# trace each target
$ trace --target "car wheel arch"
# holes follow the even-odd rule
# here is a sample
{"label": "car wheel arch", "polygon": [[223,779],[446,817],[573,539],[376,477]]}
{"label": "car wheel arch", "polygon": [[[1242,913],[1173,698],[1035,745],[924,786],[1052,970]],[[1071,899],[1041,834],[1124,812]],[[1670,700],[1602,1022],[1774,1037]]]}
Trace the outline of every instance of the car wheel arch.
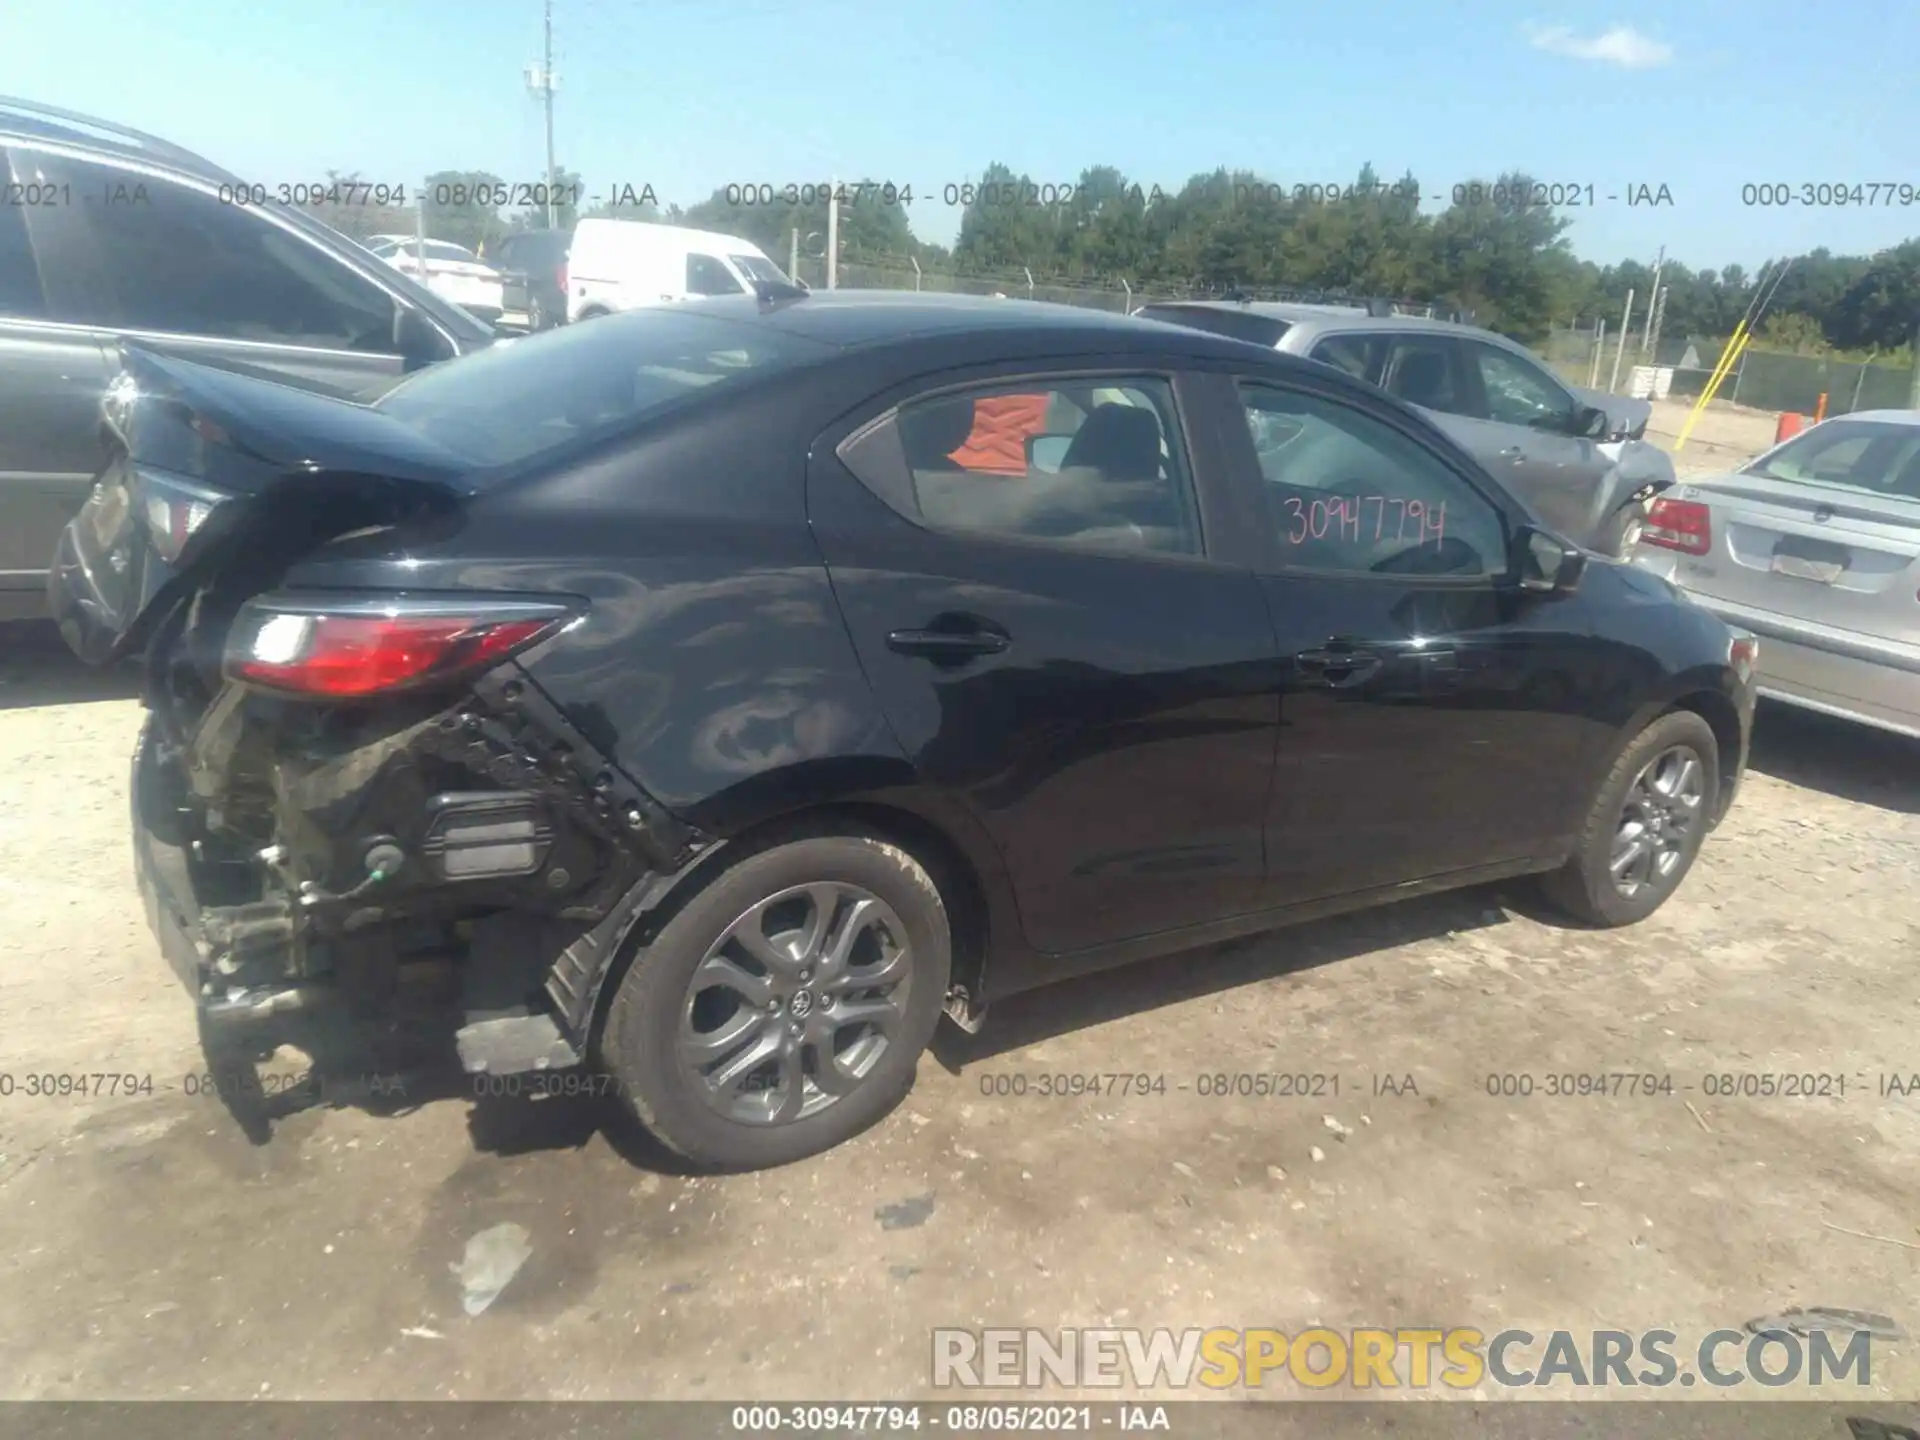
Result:
{"label": "car wheel arch", "polygon": [[1620,756],[1646,728],[1668,714],[1683,710],[1698,715],[1713,733],[1718,751],[1716,776],[1719,814],[1715,818],[1715,824],[1726,812],[1740,765],[1741,718],[1733,700],[1722,690],[1707,683],[1684,683],[1667,697],[1647,701],[1618,732],[1617,741],[1604,756],[1598,772],[1603,777]]}
{"label": "car wheel arch", "polygon": [[1732,700],[1719,690],[1699,689],[1680,696],[1665,707],[1661,714],[1685,711],[1697,714],[1713,732],[1718,753],[1717,762],[1716,812],[1711,819],[1716,826],[1727,812],[1738,778],[1740,767],[1741,724],[1739,714]]}
{"label": "car wheel arch", "polygon": [[637,916],[597,980],[587,1034],[590,1053],[599,1053],[611,1004],[630,968],[641,960],[648,945],[693,899],[750,855],[803,839],[834,835],[859,836],[899,847],[926,871],[945,908],[951,930],[952,984],[977,999],[984,983],[992,914],[986,882],[963,846],[931,820],[902,807],[873,802],[848,802],[813,806],[762,819],[741,832],[710,845],[688,865],[644,896]]}

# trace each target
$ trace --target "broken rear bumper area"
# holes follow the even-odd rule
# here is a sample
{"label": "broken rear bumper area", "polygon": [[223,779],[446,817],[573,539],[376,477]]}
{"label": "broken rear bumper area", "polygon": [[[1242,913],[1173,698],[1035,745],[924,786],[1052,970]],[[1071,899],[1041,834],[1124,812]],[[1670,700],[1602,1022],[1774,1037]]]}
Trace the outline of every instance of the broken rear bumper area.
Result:
{"label": "broken rear bumper area", "polygon": [[133,757],[130,793],[135,872],[149,923],[167,963],[195,1001],[203,1044],[213,1062],[249,1064],[290,1043],[309,1053],[317,1073],[413,1068],[452,1049],[470,1074],[562,1069],[586,1060],[597,996],[629,932],[702,842],[624,778],[543,696],[517,666],[506,665],[453,702],[437,701],[428,714],[341,716],[228,687],[185,725],[156,698]]}

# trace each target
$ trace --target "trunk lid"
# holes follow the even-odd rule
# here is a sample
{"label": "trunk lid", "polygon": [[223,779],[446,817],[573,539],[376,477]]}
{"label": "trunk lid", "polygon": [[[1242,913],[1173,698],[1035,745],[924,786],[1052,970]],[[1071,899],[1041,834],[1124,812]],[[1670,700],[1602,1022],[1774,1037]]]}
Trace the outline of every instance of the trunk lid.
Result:
{"label": "trunk lid", "polygon": [[1917,638],[1920,620],[1920,501],[1734,473],[1687,481],[1666,493],[1673,499],[1707,506],[1712,539],[1708,554],[1680,560],[1675,578],[1699,595],[1835,627],[1893,638]]}
{"label": "trunk lid", "polygon": [[124,345],[120,373],[102,405],[110,452],[83,507],[61,535],[48,579],[49,607],[69,647],[95,665],[138,651],[156,620],[202,576],[222,563],[265,576],[331,536],[405,515],[454,508],[473,492],[458,458],[376,409],[264,379],[162,356],[137,346]]}

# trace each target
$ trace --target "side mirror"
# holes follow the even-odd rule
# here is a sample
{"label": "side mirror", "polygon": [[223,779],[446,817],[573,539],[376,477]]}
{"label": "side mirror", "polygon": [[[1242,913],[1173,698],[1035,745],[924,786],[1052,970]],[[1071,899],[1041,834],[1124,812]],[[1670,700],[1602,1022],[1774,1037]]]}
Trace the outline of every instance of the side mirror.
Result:
{"label": "side mirror", "polygon": [[1520,531],[1516,539],[1518,577],[1521,588],[1535,593],[1565,595],[1577,590],[1587,564],[1587,553],[1543,530],[1527,527]]}
{"label": "side mirror", "polygon": [[1071,435],[1039,434],[1026,437],[1025,442],[1027,465],[1030,471],[1038,470],[1044,473],[1057,473],[1061,468],[1071,444]]}
{"label": "side mirror", "polygon": [[1604,440],[1612,428],[1611,418],[1604,409],[1597,407],[1586,407],[1576,413],[1573,432],[1577,438],[1584,438],[1592,440]]}
{"label": "side mirror", "polygon": [[405,304],[396,303],[392,337],[394,350],[402,359],[404,371],[411,372],[450,357],[450,350],[442,336],[420,312]]}

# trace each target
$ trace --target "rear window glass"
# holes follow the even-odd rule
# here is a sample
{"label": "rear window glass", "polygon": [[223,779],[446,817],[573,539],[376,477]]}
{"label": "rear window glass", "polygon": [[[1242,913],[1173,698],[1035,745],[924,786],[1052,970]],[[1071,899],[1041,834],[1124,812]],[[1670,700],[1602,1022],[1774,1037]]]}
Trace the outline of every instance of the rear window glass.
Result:
{"label": "rear window glass", "polygon": [[1867,421],[1837,420],[1818,425],[1771,455],[1750,465],[1747,472],[1766,478],[1920,500],[1920,426]]}
{"label": "rear window glass", "polygon": [[498,343],[478,353],[424,370],[383,397],[375,407],[484,469],[513,465],[584,441],[611,436],[700,395],[726,389],[829,353],[832,347],[762,325],[721,320],[667,308],[648,308]]}
{"label": "rear window glass", "polygon": [[1208,307],[1148,306],[1138,312],[1139,317],[1175,324],[1257,344],[1269,348],[1274,347],[1290,328],[1290,322],[1246,311],[1216,309]]}

